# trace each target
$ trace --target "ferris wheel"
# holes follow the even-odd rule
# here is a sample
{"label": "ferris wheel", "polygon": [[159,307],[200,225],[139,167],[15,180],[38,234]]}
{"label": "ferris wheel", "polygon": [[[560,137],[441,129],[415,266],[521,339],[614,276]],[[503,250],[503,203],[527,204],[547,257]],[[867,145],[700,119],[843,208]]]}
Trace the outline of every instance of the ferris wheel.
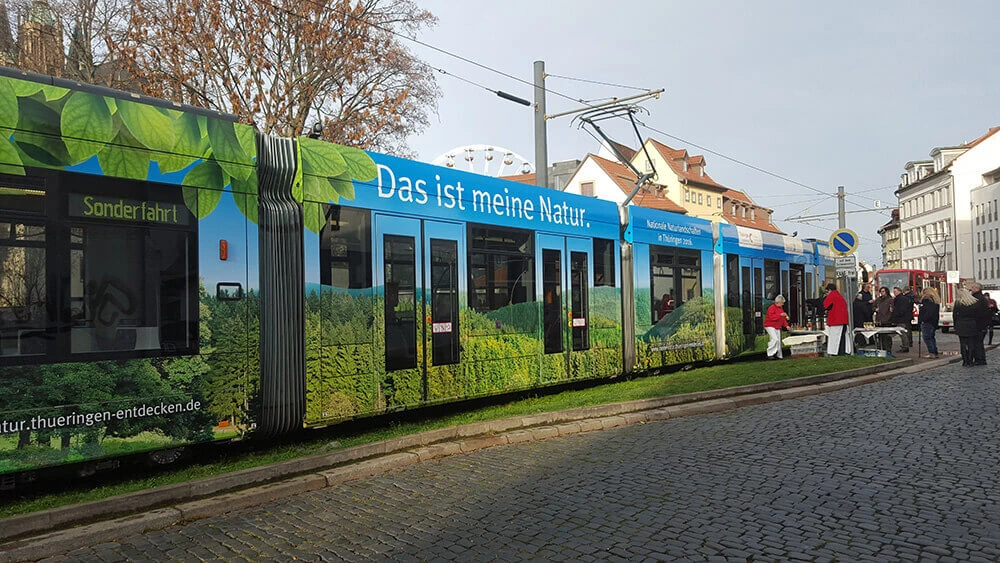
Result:
{"label": "ferris wheel", "polygon": [[504,148],[487,145],[465,145],[450,150],[434,159],[431,164],[459,169],[464,168],[471,172],[489,176],[497,177],[531,173],[535,171],[534,167],[527,159],[512,151]]}

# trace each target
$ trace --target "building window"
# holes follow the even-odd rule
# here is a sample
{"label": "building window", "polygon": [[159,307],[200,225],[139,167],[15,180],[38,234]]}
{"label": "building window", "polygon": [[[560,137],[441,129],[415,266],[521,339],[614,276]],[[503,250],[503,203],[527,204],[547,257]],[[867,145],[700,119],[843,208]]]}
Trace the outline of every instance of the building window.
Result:
{"label": "building window", "polygon": [[705,194],[699,193],[698,194],[698,204],[703,204],[703,195]]}
{"label": "building window", "polygon": [[581,184],[581,195],[589,197],[594,197],[594,182],[585,182]]}
{"label": "building window", "polygon": [[710,207],[711,207],[712,203],[711,199],[711,195],[706,195],[706,205]]}
{"label": "building window", "polygon": [[723,200],[721,196],[720,196],[717,201],[717,207],[720,209],[722,209],[723,205]]}
{"label": "building window", "polygon": [[686,189],[684,191],[684,198],[685,202],[690,202],[690,191]]}
{"label": "building window", "polygon": [[753,222],[754,221],[756,220],[755,213],[755,209],[750,209],[750,218]]}

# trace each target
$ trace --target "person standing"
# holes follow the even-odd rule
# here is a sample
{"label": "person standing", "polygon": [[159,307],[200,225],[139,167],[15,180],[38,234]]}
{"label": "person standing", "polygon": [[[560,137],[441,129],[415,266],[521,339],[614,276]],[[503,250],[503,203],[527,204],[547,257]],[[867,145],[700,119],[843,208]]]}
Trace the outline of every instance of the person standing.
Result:
{"label": "person standing", "polygon": [[960,286],[956,293],[956,298],[953,310],[953,318],[955,331],[959,338],[963,367],[973,366],[974,361],[972,341],[980,336],[976,320],[976,308],[978,301],[966,287]]}
{"label": "person standing", "polygon": [[764,322],[764,327],[769,337],[767,349],[767,359],[772,360],[782,359],[781,330],[788,328],[788,316],[783,307],[786,299],[780,294],[775,297],[774,303],[767,310]]}
{"label": "person standing", "polygon": [[920,308],[918,317],[922,338],[926,345],[928,353],[925,358],[937,358],[939,354],[936,342],[936,332],[939,321],[940,299],[935,289],[928,287],[922,291],[921,296]]}
{"label": "person standing", "polygon": [[987,335],[988,339],[987,344],[992,345],[994,328],[994,324],[997,318],[998,308],[997,302],[991,298],[989,293],[983,293],[984,297],[986,301],[989,312],[989,317],[987,329]]}
{"label": "person standing", "polygon": [[[883,286],[879,288],[877,297],[875,301],[875,320],[878,326],[883,327],[893,326],[891,318],[892,314],[892,310],[893,298],[890,294],[888,288]],[[890,352],[892,348],[892,339],[891,335],[885,334],[879,335],[880,343],[880,348]]]}
{"label": "person standing", "polygon": [[864,283],[860,292],[861,299],[870,304],[873,303],[873,298],[872,294],[870,290],[870,284]]}
{"label": "person standing", "polygon": [[911,325],[913,317],[913,302],[912,298],[909,294],[907,286],[906,291],[898,287],[893,288],[894,295],[892,308],[891,321],[892,325],[905,329],[901,337],[902,343],[900,352],[904,353],[908,352],[912,342]]}
{"label": "person standing", "polygon": [[[853,321],[853,328],[864,328],[865,324],[872,322],[873,316],[873,309],[870,298],[866,299],[864,292],[859,292],[852,303]],[[866,344],[867,340],[862,334],[857,334],[854,339],[855,348],[862,347]]]}
{"label": "person standing", "polygon": [[848,313],[846,300],[838,290],[835,284],[831,283],[827,286],[828,292],[822,305],[827,312],[827,336],[828,340],[827,355],[853,354],[853,339],[846,334],[850,330]]}
{"label": "person standing", "polygon": [[977,300],[975,312],[977,330],[979,331],[979,337],[973,340],[973,365],[986,365],[985,351],[984,342],[990,321],[990,314],[987,302],[981,290],[981,286],[977,283],[973,282],[969,288],[972,295]]}

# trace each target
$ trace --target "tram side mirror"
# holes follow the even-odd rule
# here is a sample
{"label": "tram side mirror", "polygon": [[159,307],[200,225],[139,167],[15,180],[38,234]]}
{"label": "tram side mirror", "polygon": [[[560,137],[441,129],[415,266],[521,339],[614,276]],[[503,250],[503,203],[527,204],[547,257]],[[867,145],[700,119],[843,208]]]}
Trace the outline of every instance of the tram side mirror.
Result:
{"label": "tram side mirror", "polygon": [[241,284],[237,282],[218,282],[216,289],[216,298],[220,301],[237,301],[243,299],[244,295],[243,289]]}

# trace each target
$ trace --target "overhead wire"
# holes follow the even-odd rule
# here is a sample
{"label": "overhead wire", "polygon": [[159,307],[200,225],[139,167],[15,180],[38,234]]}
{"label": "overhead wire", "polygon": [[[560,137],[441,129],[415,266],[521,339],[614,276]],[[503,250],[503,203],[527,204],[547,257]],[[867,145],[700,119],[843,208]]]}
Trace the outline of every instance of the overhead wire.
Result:
{"label": "overhead wire", "polygon": [[[535,84],[519,77],[439,47],[405,34],[359,17],[316,0],[304,0],[308,3],[322,10],[335,13],[429,49],[528,86],[535,89]],[[811,186],[695,143],[650,126],[637,119],[637,123],[649,130],[694,147],[713,155],[783,181],[805,188],[822,195],[829,195],[829,192]],[[261,4],[265,4],[290,16],[305,19],[306,17],[282,6],[278,6],[267,0],[254,0]],[[545,87],[545,92],[550,92],[555,95],[574,102],[582,103],[588,107],[594,107],[582,100]],[[463,80],[492,92],[496,91],[477,83],[460,77],[451,72],[446,74]],[[589,80],[548,74],[550,76],[585,82]],[[643,90],[643,88],[605,83],[605,85]],[[864,209],[868,208],[857,203],[848,201],[845,196],[845,202]],[[588,81],[598,83],[600,81]]]}
{"label": "overhead wire", "polygon": [[651,89],[606,82],[594,80],[579,78],[565,76],[548,73],[545,74],[548,77],[569,80],[598,85],[643,91],[650,91]]}

